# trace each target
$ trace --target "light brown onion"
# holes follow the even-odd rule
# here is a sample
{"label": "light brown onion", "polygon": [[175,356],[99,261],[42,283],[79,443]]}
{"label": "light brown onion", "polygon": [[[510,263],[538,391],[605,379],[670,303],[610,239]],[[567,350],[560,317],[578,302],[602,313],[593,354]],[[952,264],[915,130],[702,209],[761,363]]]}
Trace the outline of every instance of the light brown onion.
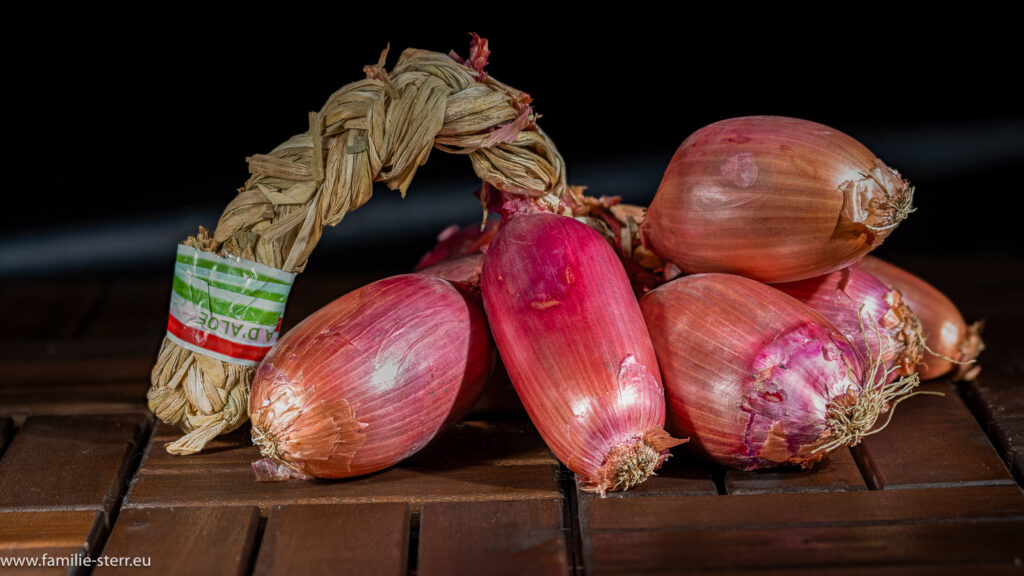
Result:
{"label": "light brown onion", "polygon": [[569,217],[541,213],[512,215],[502,226],[485,255],[482,282],[484,304],[497,347],[516,390],[534,425],[557,458],[580,477],[587,489],[598,492],[627,489],[645,481],[668,456],[668,448],[683,442],[672,438],[664,430],[665,402],[657,361],[645,324],[622,265],[610,245],[595,230]]}
{"label": "light brown onion", "polygon": [[924,380],[940,377],[953,371],[954,379],[967,381],[974,380],[981,368],[976,359],[985,347],[981,335],[983,321],[968,325],[954,303],[936,288],[915,275],[876,257],[867,256],[858,267],[871,273],[888,286],[900,291],[904,300],[915,312],[919,320],[927,348],[918,369],[919,376]]}
{"label": "light brown onion", "polygon": [[753,116],[720,121],[696,131],[684,141],[672,159],[640,230],[644,242],[654,253],[689,273],[728,272],[767,282],[787,282],[814,277],[848,266],[881,243],[912,210],[913,187],[856,140],[827,126],[800,119],[766,116]]}
{"label": "light brown onion", "polygon": [[407,274],[380,280],[349,293],[317,311],[283,336],[257,369],[250,398],[253,440],[265,458],[253,464],[258,479],[272,480],[295,477],[342,478],[371,473],[396,464],[424,447],[429,441],[468,412],[494,367],[495,352],[480,304],[440,278],[419,274]]}

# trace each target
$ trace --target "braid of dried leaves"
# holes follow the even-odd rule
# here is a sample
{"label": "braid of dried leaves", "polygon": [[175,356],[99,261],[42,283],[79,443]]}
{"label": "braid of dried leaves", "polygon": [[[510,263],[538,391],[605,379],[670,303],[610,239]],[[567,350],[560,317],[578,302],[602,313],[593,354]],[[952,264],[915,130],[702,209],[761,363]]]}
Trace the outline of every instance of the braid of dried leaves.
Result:
{"label": "braid of dried leaves", "polygon": [[[212,236],[203,228],[183,243],[204,251],[235,255],[293,273],[302,272],[326,225],[334,225],[371,198],[373,182],[382,182],[404,196],[419,166],[424,165],[432,148],[469,156],[476,174],[489,185],[506,194],[524,196],[543,209],[564,212],[563,196],[569,191],[562,156],[536,124],[530,97],[493,79],[483,70],[489,52],[486,41],[474,35],[469,58],[415,49],[405,50],[390,73],[385,70],[386,49],[377,64],[364,67],[367,78],[347,85],[332,95],[320,111],[309,113],[309,131],[291,138],[269,153],[248,158],[250,178],[224,211]],[[212,438],[235,429],[247,420],[249,390],[255,369],[226,362],[187,350],[165,338],[152,373],[148,397],[150,409],[163,421],[180,426],[186,435],[165,447],[172,454],[198,453]]]}

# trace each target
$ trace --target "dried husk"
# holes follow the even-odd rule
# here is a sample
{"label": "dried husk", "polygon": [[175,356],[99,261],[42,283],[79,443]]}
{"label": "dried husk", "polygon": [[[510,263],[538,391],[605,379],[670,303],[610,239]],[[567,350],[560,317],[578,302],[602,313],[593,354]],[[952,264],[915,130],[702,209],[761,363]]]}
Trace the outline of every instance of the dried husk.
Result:
{"label": "dried husk", "polygon": [[[560,210],[560,200],[567,190],[564,163],[553,143],[538,127],[529,96],[488,76],[483,70],[488,52],[486,42],[475,36],[469,59],[464,61],[456,56],[415,49],[405,50],[390,73],[385,69],[386,49],[376,64],[363,68],[367,78],[346,85],[332,95],[320,111],[308,113],[309,131],[292,137],[267,154],[248,157],[250,179],[224,211],[212,236],[204,228],[183,243],[205,251],[235,255],[293,273],[302,272],[326,225],[334,225],[371,198],[373,182],[381,182],[405,195],[419,166],[426,162],[432,148],[468,156],[477,175],[488,185],[506,194],[528,196],[528,201],[546,209]],[[214,360],[182,348],[165,338],[151,376],[152,386],[147,395],[150,408],[162,421],[179,426],[187,435],[165,447],[172,454],[198,453],[211,438],[234,429],[246,421],[252,368]]]}

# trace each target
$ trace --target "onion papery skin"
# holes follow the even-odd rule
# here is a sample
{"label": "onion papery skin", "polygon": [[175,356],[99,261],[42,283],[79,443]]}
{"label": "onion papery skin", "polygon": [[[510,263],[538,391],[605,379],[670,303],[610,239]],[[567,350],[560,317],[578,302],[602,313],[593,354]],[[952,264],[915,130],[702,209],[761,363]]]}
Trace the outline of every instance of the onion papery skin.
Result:
{"label": "onion papery skin", "polygon": [[778,289],[806,304],[830,321],[854,346],[864,359],[881,357],[890,381],[915,373],[924,353],[920,324],[912,309],[903,300],[900,292],[890,288],[868,272],[856,267],[850,267],[821,276],[801,281],[772,285]]}
{"label": "onion papery skin", "polygon": [[409,274],[383,279],[346,294],[309,316],[280,339],[257,369],[249,402],[254,440],[266,458],[253,465],[259,479],[271,480],[292,477],[345,478],[372,473],[393,465],[417,452],[447,427],[462,418],[475,403],[494,366],[496,355],[481,306],[445,280],[429,275]]}
{"label": "onion papery skin", "polygon": [[[859,268],[872,274],[889,287],[900,291],[904,300],[917,314],[927,349],[924,353],[922,362],[917,368],[921,380],[938,378],[952,372],[955,379],[969,381],[977,377],[981,367],[974,361],[985,348],[981,335],[983,322],[968,325],[954,303],[939,290],[919,277],[899,267],[873,256],[868,256],[859,264]],[[960,361],[962,365],[956,365],[934,353]]]}
{"label": "onion papery skin", "polygon": [[750,279],[724,274],[701,274],[676,279],[646,294],[640,302],[663,372],[668,408],[667,430],[674,435],[688,434],[699,453],[723,465],[750,470],[789,464],[812,465],[824,455],[813,450],[830,434],[827,418],[830,408],[855,400],[862,386],[863,365],[859,355],[839,330],[812,309],[784,293]]}
{"label": "onion papery skin", "polygon": [[814,277],[848,266],[879,245],[911,210],[912,187],[856,140],[832,128],[809,121],[785,117],[755,116],[725,120],[706,126],[688,137],[673,156],[640,230],[644,244],[662,259],[673,263],[687,273],[727,272],[767,282],[788,282]]}
{"label": "onion papery skin", "polygon": [[587,489],[601,493],[628,488],[645,480],[668,456],[668,448],[683,441],[670,438],[663,428],[665,420],[665,401],[656,356],[626,273],[612,248],[595,230],[569,217],[542,213],[513,215],[502,226],[485,255],[481,285],[485,308],[495,341],[512,382],[530,418],[554,455],[580,478]]}

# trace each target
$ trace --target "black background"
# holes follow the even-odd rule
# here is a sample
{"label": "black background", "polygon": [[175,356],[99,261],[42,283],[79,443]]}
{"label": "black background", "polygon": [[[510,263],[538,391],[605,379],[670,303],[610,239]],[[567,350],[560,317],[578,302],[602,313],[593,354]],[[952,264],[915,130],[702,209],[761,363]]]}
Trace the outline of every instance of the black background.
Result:
{"label": "black background", "polygon": [[[216,21],[203,12],[61,15],[60,23],[40,16],[7,22],[4,186],[7,216],[0,240],[0,274],[55,274],[99,269],[169,271],[175,243],[201,224],[210,226],[247,177],[245,156],[266,151],[305,128],[307,111],[317,110],[335,89],[362,76],[362,71],[390,41],[390,67],[404,46],[467,54],[470,30],[490,39],[491,75],[532,95],[541,123],[567,160],[570,182],[588,185],[593,194],[622,194],[637,204],[649,202],[671,154],[690,132],[717,119],[750,114],[790,115],[826,123],[855,137],[916,184],[918,211],[889,238],[883,252],[920,254],[1021,252],[1017,205],[1024,157],[1024,116],[1019,103],[1020,50],[997,16],[950,16],[945,23],[900,19],[863,7],[805,25],[807,14],[749,13],[732,6],[715,15],[634,7],[629,15],[587,8],[575,17],[560,17],[542,5],[510,5],[493,14],[480,13],[479,6],[459,3],[408,15],[401,7],[380,5],[378,13],[345,14],[346,7],[303,13],[237,13]],[[432,236],[448,223],[470,223],[478,214],[469,160],[434,152],[412,185],[406,202],[382,187],[370,204],[327,233],[308,270],[405,269],[430,246]]]}

